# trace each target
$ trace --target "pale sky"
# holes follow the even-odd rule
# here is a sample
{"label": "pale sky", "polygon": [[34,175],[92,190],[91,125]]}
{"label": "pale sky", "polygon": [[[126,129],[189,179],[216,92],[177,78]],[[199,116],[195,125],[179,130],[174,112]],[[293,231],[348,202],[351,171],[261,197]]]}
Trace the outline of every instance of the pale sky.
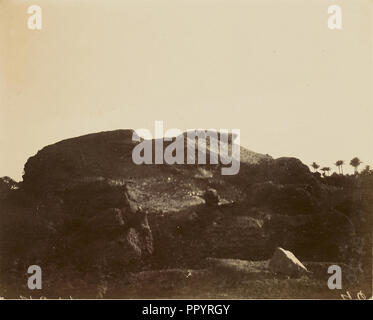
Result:
{"label": "pale sky", "polygon": [[[95,0],[60,0],[24,1],[0,0],[0,176],[8,175],[20,181],[25,161],[44,146],[68,138],[94,132],[124,128],[148,128],[153,131],[155,120],[164,120],[165,129],[176,128],[183,130],[194,128],[241,129],[241,145],[255,151],[275,156],[295,156],[307,164],[314,162],[336,169],[333,163],[339,159],[348,161],[356,155],[366,164],[373,164],[372,132],[373,80],[373,0],[367,0]],[[28,30],[27,25],[27,7],[33,4],[41,5],[43,17],[42,30]],[[328,30],[328,5],[339,4],[343,11],[342,30]]]}

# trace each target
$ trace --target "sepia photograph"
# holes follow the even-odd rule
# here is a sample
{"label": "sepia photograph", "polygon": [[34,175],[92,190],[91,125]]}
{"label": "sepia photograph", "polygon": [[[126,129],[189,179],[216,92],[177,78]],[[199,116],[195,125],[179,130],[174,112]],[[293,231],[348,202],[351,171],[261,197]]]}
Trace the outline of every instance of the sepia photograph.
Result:
{"label": "sepia photograph", "polygon": [[[138,317],[162,315],[166,318],[212,315],[229,316],[234,308],[232,300],[372,300],[373,161],[373,0],[0,0],[0,300],[11,300],[141,300]],[[167,304],[168,300],[188,300],[181,308]]]}

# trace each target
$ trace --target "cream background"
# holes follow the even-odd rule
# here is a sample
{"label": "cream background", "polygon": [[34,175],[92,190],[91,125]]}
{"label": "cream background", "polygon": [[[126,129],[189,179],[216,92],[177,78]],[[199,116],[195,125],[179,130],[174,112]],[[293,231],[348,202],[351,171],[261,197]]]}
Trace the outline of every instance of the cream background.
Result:
{"label": "cream background", "polygon": [[[63,139],[88,133],[119,128],[154,128],[154,120],[164,120],[166,128],[241,128],[241,143],[252,150],[274,156],[296,156],[308,165],[313,161],[336,170],[333,163],[340,158],[347,162],[356,155],[367,164],[372,164],[373,156],[372,140],[373,70],[373,1],[367,0],[127,0],[64,0],[22,1],[0,0],[0,176],[7,175],[20,180],[25,160],[44,146]],[[333,32],[327,28],[327,7],[337,3],[343,8],[343,30]],[[43,10],[43,31],[32,31],[27,28],[27,6],[39,4]]]}

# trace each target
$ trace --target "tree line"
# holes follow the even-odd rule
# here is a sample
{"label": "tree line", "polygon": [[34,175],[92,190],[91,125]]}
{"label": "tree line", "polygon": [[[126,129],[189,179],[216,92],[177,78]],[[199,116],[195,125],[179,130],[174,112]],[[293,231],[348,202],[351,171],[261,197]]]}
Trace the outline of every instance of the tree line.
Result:
{"label": "tree line", "polygon": [[[324,176],[330,174],[331,168],[329,167],[322,167],[320,168],[320,165],[315,162],[314,161],[311,165],[311,166],[314,170],[315,174],[319,169],[322,171]],[[363,162],[357,157],[353,157],[355,158],[351,159],[349,164],[354,168],[354,173],[358,175],[358,168]],[[345,165],[345,161],[343,160],[337,160],[334,164],[338,169],[338,173],[343,175],[343,165]],[[372,168],[368,165],[366,165],[362,172],[370,172]]]}

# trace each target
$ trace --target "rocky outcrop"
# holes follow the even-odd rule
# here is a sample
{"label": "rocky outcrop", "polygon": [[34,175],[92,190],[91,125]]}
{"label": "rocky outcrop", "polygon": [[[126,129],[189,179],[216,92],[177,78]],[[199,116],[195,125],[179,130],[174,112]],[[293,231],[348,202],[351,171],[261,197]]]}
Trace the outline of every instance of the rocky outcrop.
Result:
{"label": "rocky outcrop", "polygon": [[[45,147],[32,157],[30,157],[25,165],[23,179],[24,188],[28,188],[28,192],[46,192],[63,190],[67,186],[75,181],[92,177],[98,177],[114,179],[133,179],[137,180],[147,177],[171,176],[180,175],[186,175],[194,180],[194,176],[200,177],[202,170],[204,178],[215,174],[219,165],[203,165],[199,166],[187,165],[171,166],[167,165],[136,165],[132,159],[132,150],[140,142],[132,141],[134,130],[117,130],[90,134],[65,140]],[[241,147],[242,161],[247,164],[259,164],[261,161],[272,158]],[[197,140],[202,152],[205,148],[207,160],[214,151],[210,147],[210,143],[205,144]],[[182,137],[184,144],[184,163],[187,163],[187,156],[186,147],[189,139],[185,133]],[[153,160],[154,164],[155,140],[152,140]],[[165,149],[171,142],[164,142]],[[230,149],[230,143],[226,148]],[[174,170],[176,166],[179,170]]]}
{"label": "rocky outcrop", "polygon": [[[324,185],[300,160],[293,158],[282,158],[276,159],[241,148],[241,170],[237,176],[221,176],[219,165],[134,165],[131,154],[135,144],[132,140],[132,129],[92,134],[62,141],[44,148],[28,160],[25,166],[24,180],[4,210],[0,205],[1,239],[0,243],[7,255],[3,275],[16,264],[20,275],[24,273],[25,264],[39,263],[45,265],[53,264],[56,269],[74,268],[76,272],[125,277],[130,272],[138,272],[142,270],[172,268],[202,268],[206,266],[206,258],[220,259],[265,260],[270,258],[276,247],[281,246],[293,251],[303,260],[338,260],[341,240],[347,234],[354,233],[350,218],[332,209],[326,201],[334,187]],[[210,188],[215,189],[220,201],[211,207],[201,195]],[[232,267],[231,262],[220,260],[224,269]],[[32,250],[22,249],[28,243],[34,243]],[[245,266],[234,265],[240,270]],[[207,144],[207,152],[212,152]]]}
{"label": "rocky outcrop", "polygon": [[[36,206],[40,212],[54,212],[43,216],[46,224],[52,224],[63,240],[57,247],[76,247],[82,241],[99,250],[111,241],[118,241],[127,246],[127,250],[138,256],[140,261],[154,251],[152,262],[156,265],[175,265],[200,264],[206,256],[225,258],[250,259],[264,259],[269,257],[275,245],[281,244],[278,234],[284,233],[271,227],[263,228],[264,222],[278,215],[302,215],[316,212],[320,204],[317,192],[320,184],[298,159],[290,158],[273,159],[269,156],[256,153],[241,147],[241,170],[237,177],[221,177],[218,165],[176,165],[134,165],[131,154],[137,142],[132,141],[133,130],[118,130],[87,135],[62,141],[44,148],[26,162],[22,193],[31,195],[29,206]],[[222,205],[216,210],[221,212],[203,222],[196,213],[206,211],[202,194],[210,186],[216,189],[221,199],[231,205]],[[258,207],[261,215],[251,215],[252,207]],[[126,257],[122,250],[118,248],[118,257]],[[206,153],[214,152],[207,142]],[[146,223],[143,215],[147,211]],[[130,212],[139,212],[135,216]],[[189,138],[184,134],[185,141]]]}
{"label": "rocky outcrop", "polygon": [[[110,132],[103,132],[65,140],[44,148],[28,160],[25,166],[21,193],[29,195],[29,206],[35,206],[39,212],[53,212],[50,216],[42,214],[45,225],[51,224],[61,240],[56,241],[56,256],[63,256],[65,248],[75,248],[66,256],[73,256],[77,260],[84,245],[93,256],[106,256],[97,264],[105,264],[104,260],[115,259],[110,263],[140,268],[155,251],[152,263],[170,264],[175,263],[186,264],[212,253],[218,255],[230,252],[235,256],[240,256],[239,252],[243,250],[253,252],[257,249],[250,245],[257,237],[260,228],[253,218],[245,217],[220,217],[220,223],[213,219],[202,227],[194,219],[193,209],[204,204],[201,196],[206,188],[211,185],[217,188],[222,199],[228,202],[237,202],[245,197],[243,190],[221,177],[218,165],[180,165],[176,166],[162,165],[135,165],[132,160],[132,151],[137,142],[132,141],[133,130],[119,130]],[[241,147],[242,159],[245,164],[256,165],[271,157],[250,151]],[[208,143],[206,147],[207,156],[213,151]],[[191,233],[197,234],[194,241],[189,238]],[[186,251],[190,252],[193,258],[189,259]],[[265,246],[264,241],[259,241],[261,247]],[[220,234],[228,234],[222,240]],[[184,134],[185,142],[189,138]],[[172,258],[173,252],[177,258]]]}

